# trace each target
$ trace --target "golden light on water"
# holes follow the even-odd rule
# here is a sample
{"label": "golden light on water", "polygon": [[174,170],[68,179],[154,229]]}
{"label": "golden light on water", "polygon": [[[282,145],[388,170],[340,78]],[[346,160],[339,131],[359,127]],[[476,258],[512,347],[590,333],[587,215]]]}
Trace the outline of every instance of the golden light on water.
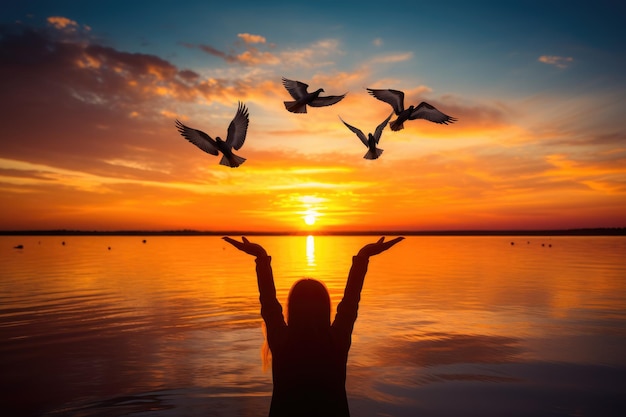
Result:
{"label": "golden light on water", "polygon": [[306,239],[306,253],[307,265],[310,266],[314,266],[315,264],[315,239],[313,235],[308,235]]}

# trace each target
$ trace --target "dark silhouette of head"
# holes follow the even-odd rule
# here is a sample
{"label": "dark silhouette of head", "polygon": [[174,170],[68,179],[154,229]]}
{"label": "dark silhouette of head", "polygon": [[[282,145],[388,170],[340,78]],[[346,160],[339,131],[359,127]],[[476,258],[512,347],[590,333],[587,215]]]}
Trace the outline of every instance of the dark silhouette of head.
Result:
{"label": "dark silhouette of head", "polygon": [[293,329],[310,330],[316,329],[318,330],[330,327],[330,309],[331,311],[330,297],[327,289],[324,284],[319,281],[309,278],[305,278],[296,282],[291,288],[288,299],[288,326]]}
{"label": "dark silhouette of head", "polygon": [[[329,335],[331,307],[330,296],[326,287],[322,282],[309,278],[304,278],[294,283],[290,290],[287,303],[286,319],[292,341],[298,345],[306,344],[309,348],[313,349]],[[267,338],[265,323],[263,323],[263,331],[265,335],[265,340],[261,350],[261,354],[264,372],[270,368],[272,361],[272,357]]]}

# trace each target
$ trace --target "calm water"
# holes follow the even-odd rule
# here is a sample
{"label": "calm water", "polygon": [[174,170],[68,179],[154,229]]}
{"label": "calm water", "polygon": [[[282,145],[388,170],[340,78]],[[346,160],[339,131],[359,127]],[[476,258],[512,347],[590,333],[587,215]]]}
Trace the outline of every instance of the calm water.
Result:
{"label": "calm water", "polygon": [[[626,416],[626,237],[409,237],[391,250],[372,259],[365,284],[348,365],[347,387],[352,416]],[[260,349],[263,340],[253,259],[214,237],[148,237],[144,244],[141,237],[0,237],[0,393],[3,415],[87,416],[265,416],[269,408],[272,374],[261,370]],[[284,303],[290,285],[304,275],[320,279],[328,285],[335,307],[341,297],[352,255],[377,237],[255,237],[272,255],[279,300]]]}

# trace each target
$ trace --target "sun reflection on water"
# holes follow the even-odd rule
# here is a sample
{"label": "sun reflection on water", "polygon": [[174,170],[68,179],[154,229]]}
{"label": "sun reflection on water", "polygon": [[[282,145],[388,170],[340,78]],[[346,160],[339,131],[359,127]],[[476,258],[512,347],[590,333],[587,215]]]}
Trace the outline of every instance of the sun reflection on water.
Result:
{"label": "sun reflection on water", "polygon": [[313,235],[308,235],[306,239],[306,251],[307,265],[310,266],[314,266],[316,265],[315,260],[315,239]]}

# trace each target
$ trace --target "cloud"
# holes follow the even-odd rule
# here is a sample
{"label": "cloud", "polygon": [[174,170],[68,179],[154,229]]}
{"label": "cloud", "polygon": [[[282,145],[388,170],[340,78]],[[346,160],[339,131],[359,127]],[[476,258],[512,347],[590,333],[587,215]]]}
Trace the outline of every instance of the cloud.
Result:
{"label": "cloud", "polygon": [[48,26],[57,32],[52,36],[65,36],[66,40],[71,40],[75,41],[89,34],[92,28],[86,25],[81,25],[77,22],[68,18],[60,16],[51,16],[46,19]]}
{"label": "cloud", "polygon": [[63,17],[57,16],[47,17],[47,22],[51,25],[57,29],[75,29],[79,27],[78,23],[70,19]]}
{"label": "cloud", "polygon": [[[230,79],[201,76],[197,71],[177,67],[168,61],[154,55],[124,52],[95,42],[88,38],[65,37],[61,34],[33,28],[13,27],[3,28],[0,43],[3,49],[1,73],[14,81],[10,87],[1,91],[8,102],[19,103],[30,100],[40,101],[47,96],[59,95],[61,100],[71,99],[94,105],[107,105],[109,110],[130,114],[134,112],[145,114],[158,114],[168,106],[168,100],[191,103],[201,100],[219,100],[231,96],[234,89],[244,93],[253,90],[234,77]],[[263,56],[251,52],[240,59],[245,61],[264,60]],[[29,92],[30,96],[24,97],[24,92]],[[207,47],[212,53],[220,53]],[[66,22],[61,17],[57,22]]]}
{"label": "cloud", "polygon": [[[95,174],[141,179],[158,177],[165,179],[169,171],[175,175],[181,172],[162,168],[143,170],[154,161],[168,165],[178,158],[172,151],[180,143],[163,139],[174,136],[173,119],[186,106],[192,106],[199,102],[225,103],[230,106],[253,89],[237,80],[207,78],[190,69],[180,69],[171,63],[153,55],[125,52],[95,43],[86,37],[67,37],[58,32],[20,26],[4,27],[0,31],[0,76],[12,81],[0,90],[0,112],[11,122],[0,125],[0,136],[11,139],[0,141],[0,156],[9,160],[27,161]],[[113,165],[106,161],[126,161],[122,164]],[[62,19],[58,19],[59,25],[68,24]]]}
{"label": "cloud", "polygon": [[251,48],[237,56],[237,61],[243,64],[248,65],[276,65],[280,64],[280,59],[272,53],[265,51],[261,51],[255,48]]}
{"label": "cloud", "polygon": [[384,55],[373,57],[370,62],[373,63],[394,63],[408,61],[413,58],[413,52],[407,52],[405,53],[400,53]]}
{"label": "cloud", "polygon": [[260,35],[255,35],[247,33],[241,33],[237,35],[240,38],[247,44],[266,43],[266,38]]}
{"label": "cloud", "polygon": [[303,67],[312,68],[332,65],[334,56],[342,54],[339,41],[335,39],[324,39],[315,42],[304,48],[286,50],[280,53],[281,61],[286,65],[294,67]]}
{"label": "cloud", "polygon": [[383,45],[383,40],[380,38],[375,38],[372,42],[373,45],[379,47]]}
{"label": "cloud", "polygon": [[[263,51],[257,48],[248,45],[246,50],[240,53],[227,53],[210,45],[194,45],[185,43],[184,46],[192,48],[197,48],[208,54],[222,59],[228,63],[254,66],[257,65],[267,65],[274,66],[280,64],[280,59],[274,53],[267,51]],[[247,45],[252,42],[246,42]]]}
{"label": "cloud", "polygon": [[571,57],[551,56],[549,55],[543,55],[538,58],[538,61],[546,64],[555,66],[559,68],[565,68],[575,60]]}
{"label": "cloud", "polygon": [[[229,64],[238,64],[246,66],[283,66],[297,68],[313,68],[331,65],[333,56],[341,54],[338,41],[333,39],[324,39],[314,42],[307,47],[294,49],[276,50],[274,45],[266,46],[266,39],[260,35],[240,34],[237,36],[244,40],[244,50],[227,52],[213,46],[205,44],[198,45],[186,43],[181,44],[186,47],[199,49],[208,54],[222,59]],[[251,45],[260,43],[259,47]]]}

